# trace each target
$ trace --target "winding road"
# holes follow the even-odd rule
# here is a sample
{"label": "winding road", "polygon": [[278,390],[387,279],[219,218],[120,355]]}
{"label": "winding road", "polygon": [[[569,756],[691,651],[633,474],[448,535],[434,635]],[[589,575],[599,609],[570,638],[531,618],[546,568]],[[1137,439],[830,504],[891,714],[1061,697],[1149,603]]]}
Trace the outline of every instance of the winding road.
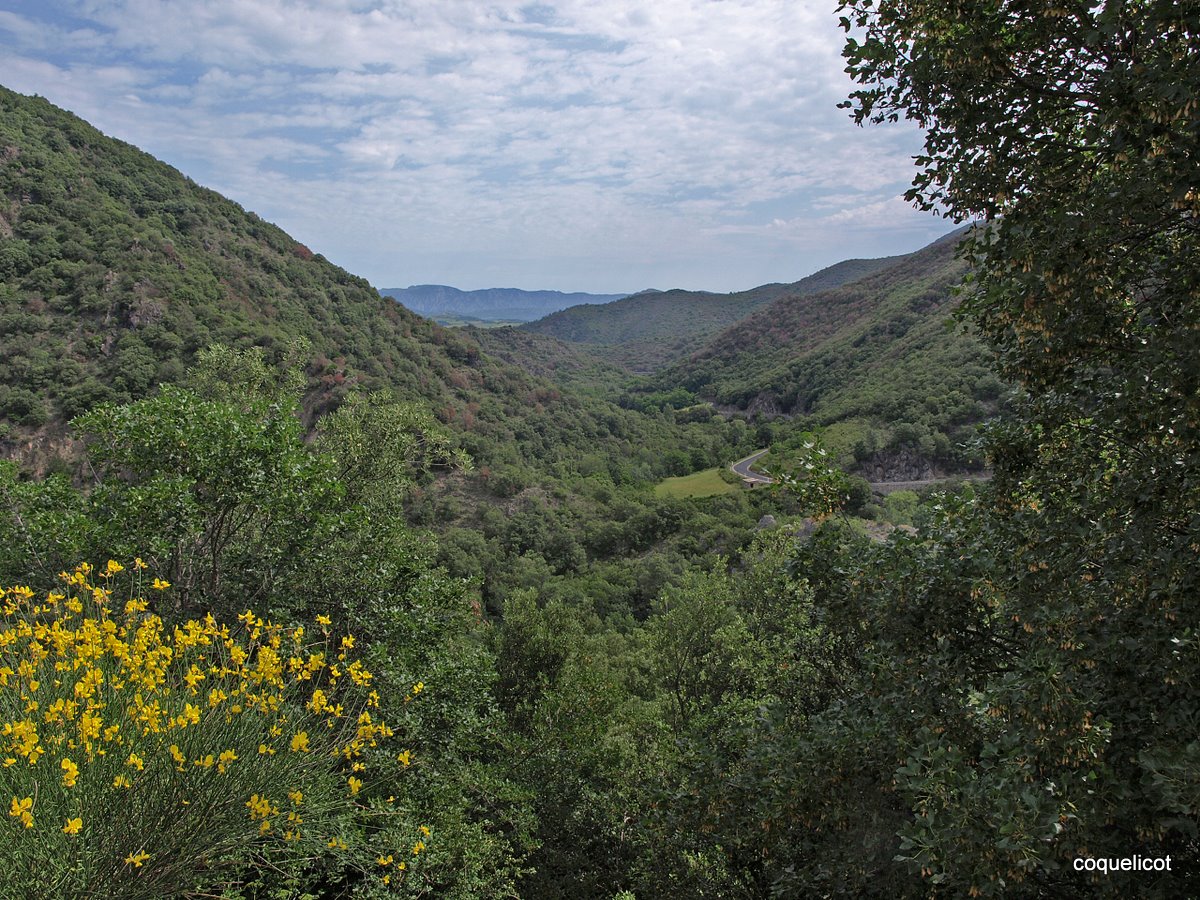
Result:
{"label": "winding road", "polygon": [[752,485],[774,483],[772,478],[752,471],[751,466],[760,458],[768,452],[765,448],[729,465],[732,471],[746,482]]}
{"label": "winding road", "polygon": [[[751,470],[752,465],[768,452],[765,448],[730,464],[730,469],[751,487],[773,483],[773,478]],[[882,482],[868,482],[873,491],[882,494],[886,494],[901,490],[914,490],[947,481],[949,477],[942,477],[910,481]],[[965,480],[976,481],[988,481],[991,474],[963,476]]]}

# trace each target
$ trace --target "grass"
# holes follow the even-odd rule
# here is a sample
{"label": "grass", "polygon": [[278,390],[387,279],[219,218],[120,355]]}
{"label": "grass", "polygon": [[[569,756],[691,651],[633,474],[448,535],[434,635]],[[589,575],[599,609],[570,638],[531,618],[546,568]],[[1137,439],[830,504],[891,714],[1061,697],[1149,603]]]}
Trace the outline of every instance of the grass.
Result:
{"label": "grass", "polygon": [[682,498],[716,496],[720,494],[738,492],[741,488],[722,479],[720,466],[684,476],[668,478],[657,485],[654,490],[656,496]]}
{"label": "grass", "polygon": [[431,316],[437,323],[446,327],[464,327],[471,326],[483,329],[498,328],[508,326],[517,326],[523,324],[525,320],[501,319],[485,319],[469,316],[461,316],[450,314],[441,314]]}

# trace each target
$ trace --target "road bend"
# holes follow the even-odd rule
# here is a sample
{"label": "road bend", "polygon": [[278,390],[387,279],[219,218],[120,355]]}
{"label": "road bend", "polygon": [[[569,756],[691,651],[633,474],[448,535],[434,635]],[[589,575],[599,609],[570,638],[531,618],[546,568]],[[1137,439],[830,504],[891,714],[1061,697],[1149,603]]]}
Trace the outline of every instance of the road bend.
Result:
{"label": "road bend", "polygon": [[765,475],[752,471],[751,466],[769,451],[763,449],[731,464],[730,469],[745,482],[755,485],[760,484],[773,484],[773,479]]}

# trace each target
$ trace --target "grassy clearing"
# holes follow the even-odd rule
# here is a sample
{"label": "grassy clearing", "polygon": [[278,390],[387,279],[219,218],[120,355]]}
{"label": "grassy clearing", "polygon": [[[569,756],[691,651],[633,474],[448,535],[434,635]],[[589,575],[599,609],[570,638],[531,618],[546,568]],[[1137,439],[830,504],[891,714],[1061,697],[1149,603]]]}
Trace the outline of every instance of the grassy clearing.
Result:
{"label": "grassy clearing", "polygon": [[523,324],[525,320],[515,320],[507,319],[499,320],[483,319],[470,316],[461,316],[449,314],[432,316],[437,323],[446,327],[474,327],[484,329],[498,328],[509,326],[517,326]]}
{"label": "grassy clearing", "polygon": [[676,497],[681,498],[715,496],[720,494],[738,492],[741,488],[737,485],[724,481],[721,476],[721,467],[716,467],[685,476],[668,478],[654,487],[655,495],[661,497]]}

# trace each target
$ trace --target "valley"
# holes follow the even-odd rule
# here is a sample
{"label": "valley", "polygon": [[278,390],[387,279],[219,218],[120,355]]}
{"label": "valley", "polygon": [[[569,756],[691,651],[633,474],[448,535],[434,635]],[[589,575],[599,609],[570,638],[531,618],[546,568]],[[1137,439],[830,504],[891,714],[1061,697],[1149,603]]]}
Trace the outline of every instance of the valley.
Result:
{"label": "valley", "polygon": [[[731,293],[671,290],[607,295],[421,285],[381,291],[240,205],[42,98],[0,88],[0,727],[14,892],[58,896],[577,898],[1115,896],[1134,889],[1072,864],[1082,858],[1173,857],[1182,869],[1137,883],[1145,896],[1188,896],[1197,881],[1200,545],[1200,435],[1194,120],[1188,105],[1160,109],[1113,73],[1138,42],[1138,79],[1159,78],[1154,103],[1171,104],[1197,57],[1195,22],[1118,27],[1102,7],[1009,29],[976,9],[916,10],[919,35],[866,1],[850,0],[843,28],[872,26],[872,41],[845,49],[860,88],[844,106],[863,124],[911,113],[930,137],[908,200],[948,218],[945,235],[899,256],[848,259],[797,280]],[[1050,78],[978,66],[1001,56],[1015,66],[1066,65]],[[1037,105],[1021,101],[1030,78],[1045,86]],[[1017,124],[988,120],[1000,96]],[[1071,69],[1072,52],[1108,61]]]}

